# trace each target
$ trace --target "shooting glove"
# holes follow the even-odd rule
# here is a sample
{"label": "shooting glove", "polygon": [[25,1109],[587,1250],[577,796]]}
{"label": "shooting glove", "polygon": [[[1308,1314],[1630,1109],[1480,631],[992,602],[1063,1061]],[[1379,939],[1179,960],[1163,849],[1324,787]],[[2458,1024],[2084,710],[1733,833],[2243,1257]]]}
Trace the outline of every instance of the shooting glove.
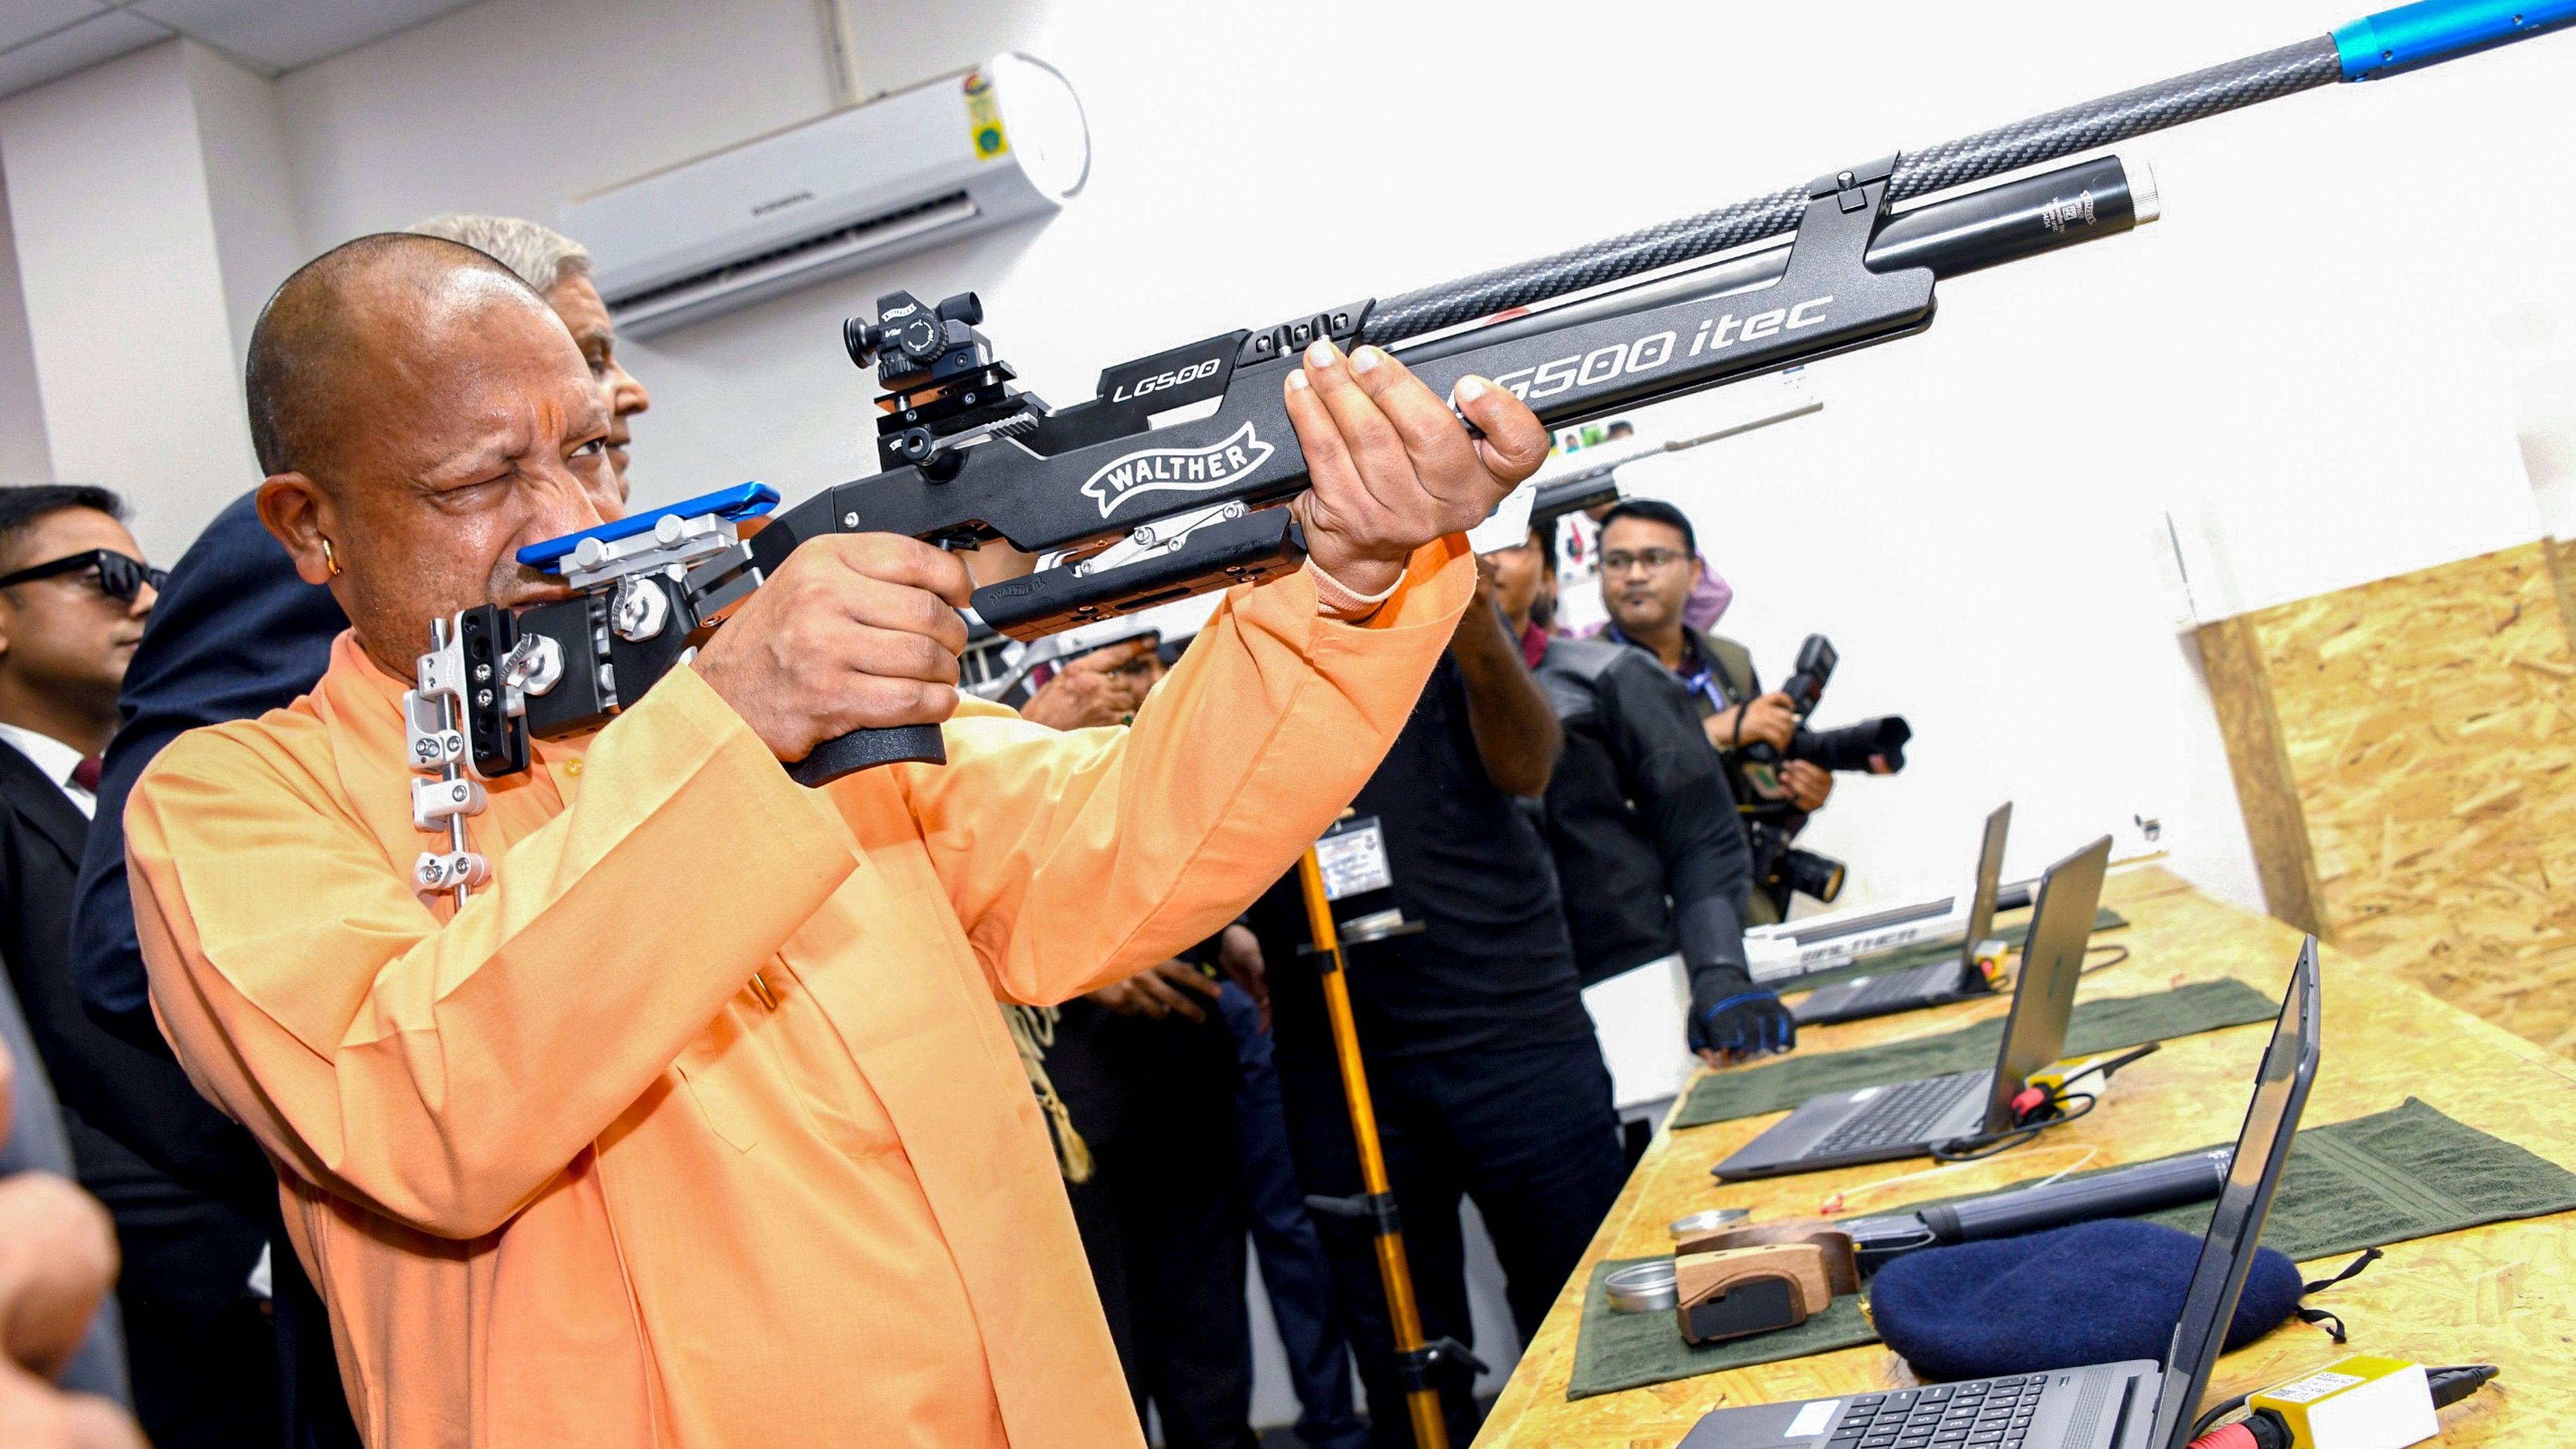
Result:
{"label": "shooting glove", "polygon": [[1747,974],[1735,967],[1710,967],[1693,971],[1693,998],[1688,1033],[1688,1046],[1748,1056],[1788,1051],[1795,1046],[1795,1020],[1770,989],[1754,985]]}

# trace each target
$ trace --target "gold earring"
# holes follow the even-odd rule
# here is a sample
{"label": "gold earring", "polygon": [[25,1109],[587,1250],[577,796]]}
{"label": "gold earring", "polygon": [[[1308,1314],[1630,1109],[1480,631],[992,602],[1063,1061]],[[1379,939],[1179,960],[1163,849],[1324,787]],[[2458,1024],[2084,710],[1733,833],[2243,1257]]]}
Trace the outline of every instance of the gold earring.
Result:
{"label": "gold earring", "polygon": [[320,540],[327,568],[331,577],[341,576],[342,570],[336,561],[331,541],[326,536]]}

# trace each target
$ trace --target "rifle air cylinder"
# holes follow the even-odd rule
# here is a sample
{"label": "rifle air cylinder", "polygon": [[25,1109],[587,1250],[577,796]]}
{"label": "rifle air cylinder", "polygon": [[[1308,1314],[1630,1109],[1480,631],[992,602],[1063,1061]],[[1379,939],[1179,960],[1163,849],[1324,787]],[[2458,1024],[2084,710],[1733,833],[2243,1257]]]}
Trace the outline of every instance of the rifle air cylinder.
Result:
{"label": "rifle air cylinder", "polygon": [[[2119,142],[2147,133],[2345,79],[2344,64],[2333,36],[2320,37],[1901,155],[1887,195],[1899,203]],[[1808,196],[1805,187],[1792,188],[1399,296],[1380,298],[1368,319],[1362,341],[1388,343],[1671,266],[1795,229]]]}
{"label": "rifle air cylinder", "polygon": [[[2142,162],[2104,156],[1953,197],[1928,202],[1892,216],[1881,229],[1865,259],[1874,272],[1924,266],[1943,279],[2131,230],[2161,214],[2153,172]],[[1791,245],[1783,244],[1478,327],[1395,348],[1410,364],[1600,317],[1693,298],[1714,298],[1768,286],[1785,274]]]}

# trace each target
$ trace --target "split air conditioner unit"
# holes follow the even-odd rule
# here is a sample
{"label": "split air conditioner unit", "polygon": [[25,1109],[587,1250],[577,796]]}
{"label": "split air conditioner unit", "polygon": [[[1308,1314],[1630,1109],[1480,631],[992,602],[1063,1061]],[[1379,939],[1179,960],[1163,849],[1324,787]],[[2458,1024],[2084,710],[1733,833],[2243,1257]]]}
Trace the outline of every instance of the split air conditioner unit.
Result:
{"label": "split air conditioner unit", "polygon": [[1007,53],[976,69],[896,92],[568,202],[561,209],[562,228],[592,253],[595,282],[620,332],[647,337],[831,276],[1018,220],[1055,212],[1085,184],[1090,142],[1078,99],[1062,74],[1032,57]]}

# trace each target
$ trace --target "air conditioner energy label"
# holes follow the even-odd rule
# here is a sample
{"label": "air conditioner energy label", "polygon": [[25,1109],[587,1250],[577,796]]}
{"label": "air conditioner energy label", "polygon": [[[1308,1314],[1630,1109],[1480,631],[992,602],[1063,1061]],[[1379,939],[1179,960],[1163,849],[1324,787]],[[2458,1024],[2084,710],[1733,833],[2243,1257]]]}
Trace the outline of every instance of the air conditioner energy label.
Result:
{"label": "air conditioner energy label", "polygon": [[980,161],[989,161],[1008,152],[1009,145],[991,79],[978,69],[966,73],[962,81],[975,156]]}

